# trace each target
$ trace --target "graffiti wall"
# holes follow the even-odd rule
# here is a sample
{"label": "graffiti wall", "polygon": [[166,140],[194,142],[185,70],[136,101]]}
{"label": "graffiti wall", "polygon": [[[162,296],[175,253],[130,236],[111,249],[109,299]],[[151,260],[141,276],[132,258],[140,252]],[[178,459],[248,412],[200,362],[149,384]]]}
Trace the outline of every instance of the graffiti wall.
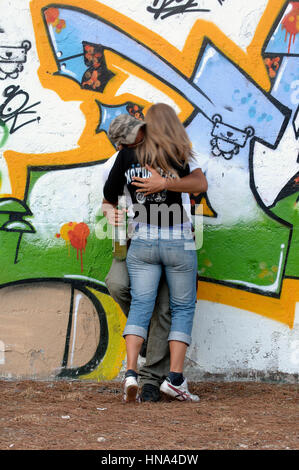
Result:
{"label": "graffiti wall", "polygon": [[[191,345],[188,352],[188,368],[194,378],[281,378],[297,377],[299,364],[299,1],[271,0],[129,0],[68,0],[52,3],[48,0],[9,0],[0,3],[0,315],[0,377],[65,377],[100,380],[117,378],[125,359],[125,344],[121,334],[127,318],[109,295],[104,281],[112,261],[112,239],[102,236],[103,218],[101,210],[104,171],[115,150],[107,135],[110,122],[119,114],[126,112],[142,119],[153,102],[165,102],[173,107],[188,132],[199,163],[208,180],[207,193],[191,197],[194,220],[203,217],[203,245],[198,249],[199,275],[198,299]],[[196,211],[199,203],[204,215]]]}

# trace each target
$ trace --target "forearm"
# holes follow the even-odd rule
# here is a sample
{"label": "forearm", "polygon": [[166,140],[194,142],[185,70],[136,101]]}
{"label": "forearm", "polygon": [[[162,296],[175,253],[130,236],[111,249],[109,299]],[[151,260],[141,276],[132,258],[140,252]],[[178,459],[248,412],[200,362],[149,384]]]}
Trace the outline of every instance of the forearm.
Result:
{"label": "forearm", "polygon": [[195,195],[201,193],[206,192],[208,187],[206,178],[201,169],[199,168],[194,169],[190,174],[181,178],[166,178],[162,176],[154,169],[146,165],[146,168],[153,174],[149,178],[133,177],[132,185],[138,187],[137,192],[142,192],[146,196],[150,194],[167,190],[177,192],[193,193]]}
{"label": "forearm", "polygon": [[200,169],[196,169],[189,175],[179,179],[177,178],[167,178],[165,185],[165,189],[176,192],[183,192],[197,194],[206,192],[208,187],[207,181],[205,176]]}

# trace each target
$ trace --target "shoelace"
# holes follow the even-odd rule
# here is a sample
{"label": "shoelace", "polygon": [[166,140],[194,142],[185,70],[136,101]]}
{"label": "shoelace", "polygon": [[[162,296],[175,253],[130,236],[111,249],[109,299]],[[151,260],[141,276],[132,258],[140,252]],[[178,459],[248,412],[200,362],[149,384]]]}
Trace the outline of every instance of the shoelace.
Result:
{"label": "shoelace", "polygon": [[191,401],[191,397],[186,393],[188,392],[185,392],[181,391],[176,388],[172,384],[168,383],[168,385],[171,389],[177,393],[177,397],[174,398],[176,398],[180,396],[185,400],[183,401]]}

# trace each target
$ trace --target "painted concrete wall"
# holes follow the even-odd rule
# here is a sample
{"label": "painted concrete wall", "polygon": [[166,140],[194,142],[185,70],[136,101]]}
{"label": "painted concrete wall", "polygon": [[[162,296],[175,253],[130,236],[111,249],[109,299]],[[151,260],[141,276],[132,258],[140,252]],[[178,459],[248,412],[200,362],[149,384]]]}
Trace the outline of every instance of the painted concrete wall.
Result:
{"label": "painted concrete wall", "polygon": [[[278,0],[218,0],[184,1],[168,0],[66,0],[53,4],[48,0],[0,0],[0,376],[5,377],[77,377],[100,380],[117,378],[125,359],[125,346],[121,334],[126,318],[107,292],[104,280],[111,263],[111,240],[101,237],[102,172],[106,162],[116,152],[106,133],[112,118],[123,112],[144,116],[151,103],[163,101],[173,106],[187,130],[209,184],[208,193],[192,198],[193,203],[203,204],[204,233],[203,246],[198,250],[199,272],[199,295],[193,331],[193,342],[188,352],[188,373],[194,378],[297,380],[299,367],[299,106],[299,1]],[[194,218],[202,217],[194,211]]]}

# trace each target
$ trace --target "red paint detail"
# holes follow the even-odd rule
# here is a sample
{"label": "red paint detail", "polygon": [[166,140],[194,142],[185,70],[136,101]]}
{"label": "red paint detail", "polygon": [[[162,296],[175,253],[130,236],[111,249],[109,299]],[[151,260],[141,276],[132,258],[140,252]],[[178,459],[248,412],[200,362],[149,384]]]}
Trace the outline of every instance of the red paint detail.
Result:
{"label": "red paint detail", "polygon": [[[94,70],[91,75],[91,78],[87,81],[83,82],[82,85],[83,86],[87,85],[90,86],[94,89],[98,88],[101,84],[100,80],[98,80],[99,74],[97,71],[98,70]],[[94,68],[99,68],[99,65],[101,64],[96,64],[95,63]]]}
{"label": "red paint detail", "polygon": [[66,23],[65,20],[59,18],[59,13],[60,15],[59,9],[53,7],[49,8],[45,11],[45,16],[47,23],[51,25],[56,28],[56,33],[60,33],[62,29],[66,27]]}
{"label": "red paint detail", "polygon": [[88,225],[82,222],[83,223],[78,223],[74,228],[74,229],[69,231],[68,233],[71,244],[77,251],[77,259],[79,259],[79,252],[80,250],[81,264],[81,272],[83,272],[83,260],[82,251],[83,249],[85,253],[85,248],[87,243],[87,239],[90,233],[90,231]]}
{"label": "red paint detail", "polygon": [[296,36],[299,32],[299,6],[298,2],[290,2],[291,7],[292,5],[292,10],[283,18],[282,23],[282,29],[285,29],[286,33],[285,37],[285,41],[287,41],[288,35],[289,34],[288,54],[289,53],[290,53],[291,46],[295,41]]}
{"label": "red paint detail", "polygon": [[81,258],[81,272],[83,272],[83,259],[82,250],[80,250]]}
{"label": "red paint detail", "polygon": [[65,20],[61,19],[59,22],[58,26],[57,24],[57,29],[61,29],[60,30],[66,27],[66,23]]}
{"label": "red paint detail", "polygon": [[272,59],[268,58],[266,58],[264,62],[268,68],[268,72],[271,78],[274,78],[279,68],[280,62],[280,57],[276,57]]}
{"label": "red paint detail", "polygon": [[59,16],[59,10],[56,8],[50,8],[45,11],[45,17],[48,24],[50,24],[54,23]]}

